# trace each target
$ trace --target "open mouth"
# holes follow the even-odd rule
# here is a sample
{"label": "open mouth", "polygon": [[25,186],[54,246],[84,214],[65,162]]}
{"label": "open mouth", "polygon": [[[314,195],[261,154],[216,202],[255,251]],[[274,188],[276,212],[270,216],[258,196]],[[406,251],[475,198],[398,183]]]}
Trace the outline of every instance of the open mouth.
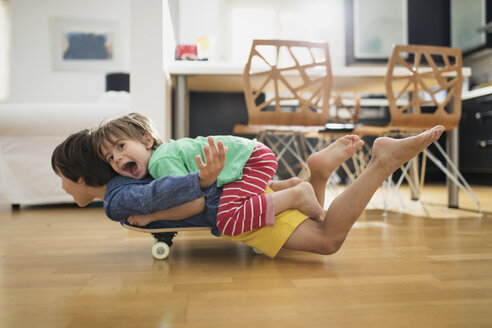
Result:
{"label": "open mouth", "polygon": [[124,165],[123,165],[122,169],[127,172],[129,172],[132,176],[136,176],[138,172],[138,167],[136,163],[134,162],[129,162]]}

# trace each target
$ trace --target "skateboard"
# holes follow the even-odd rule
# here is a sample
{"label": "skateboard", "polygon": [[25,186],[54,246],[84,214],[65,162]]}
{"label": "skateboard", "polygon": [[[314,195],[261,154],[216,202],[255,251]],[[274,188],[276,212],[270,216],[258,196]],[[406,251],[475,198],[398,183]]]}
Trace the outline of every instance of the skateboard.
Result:
{"label": "skateboard", "polygon": [[[137,227],[133,226],[123,223],[120,224],[127,229],[138,232],[150,233],[153,237],[153,244],[151,252],[154,258],[160,260],[166,259],[170,253],[170,249],[173,243],[172,241],[178,232],[183,231],[210,231],[212,227],[180,227],[166,228],[150,229]],[[255,248],[251,248],[255,254],[263,254]]]}
{"label": "skateboard", "polygon": [[202,231],[211,230],[211,227],[180,227],[166,228],[150,229],[137,227],[122,223],[122,226],[130,230],[139,232],[150,233],[153,237],[152,255],[156,259],[162,260],[167,258],[169,254],[173,239],[179,231]]}

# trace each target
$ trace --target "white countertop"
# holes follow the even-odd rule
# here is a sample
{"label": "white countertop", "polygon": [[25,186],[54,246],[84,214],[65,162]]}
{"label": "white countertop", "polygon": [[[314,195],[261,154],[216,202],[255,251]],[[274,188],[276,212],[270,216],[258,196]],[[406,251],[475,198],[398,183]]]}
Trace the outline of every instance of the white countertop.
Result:
{"label": "white countertop", "polygon": [[[168,67],[168,73],[172,75],[242,75],[245,64],[230,62],[208,61],[172,61]],[[368,77],[375,77],[384,76],[386,73],[386,65],[369,65],[339,66],[332,67],[332,72],[334,76],[344,76],[351,77],[355,76]],[[408,69],[401,67],[396,67],[396,75],[404,76],[408,75]],[[463,76],[467,77],[471,76],[471,68],[467,67],[463,67]],[[429,68],[422,68],[422,70],[431,69]]]}
{"label": "white countertop", "polygon": [[466,92],[462,95],[462,100],[466,100],[475,98],[487,95],[492,94],[492,86],[487,86],[489,87],[485,87],[476,89]]}

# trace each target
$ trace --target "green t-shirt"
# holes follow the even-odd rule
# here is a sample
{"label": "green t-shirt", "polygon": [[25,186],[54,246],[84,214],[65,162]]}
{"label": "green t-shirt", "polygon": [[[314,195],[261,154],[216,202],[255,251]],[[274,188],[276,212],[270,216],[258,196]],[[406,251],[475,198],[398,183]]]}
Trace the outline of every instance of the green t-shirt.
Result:
{"label": "green t-shirt", "polygon": [[[170,140],[157,148],[153,153],[149,162],[148,170],[154,179],[169,175],[183,175],[194,172],[199,170],[195,160],[195,155],[200,155],[203,161],[205,162],[203,150],[203,146],[208,144],[207,137],[198,137],[194,139],[186,138],[175,140]],[[252,140],[240,137],[232,136],[214,136],[214,142],[221,140],[227,148],[226,159],[226,163],[217,180],[217,186],[220,187],[226,184],[241,178],[243,168],[256,146],[256,140]]]}

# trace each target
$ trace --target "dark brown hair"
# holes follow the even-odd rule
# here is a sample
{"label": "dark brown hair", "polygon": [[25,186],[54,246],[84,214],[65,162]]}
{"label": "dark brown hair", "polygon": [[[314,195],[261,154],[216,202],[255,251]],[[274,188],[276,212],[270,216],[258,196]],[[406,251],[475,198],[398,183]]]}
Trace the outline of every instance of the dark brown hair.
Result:
{"label": "dark brown hair", "polygon": [[58,174],[60,174],[76,183],[81,177],[87,186],[99,187],[108,183],[116,174],[109,164],[99,158],[93,148],[93,132],[87,128],[77,133],[72,134],[56,147],[52,154],[51,163],[53,170]]}

